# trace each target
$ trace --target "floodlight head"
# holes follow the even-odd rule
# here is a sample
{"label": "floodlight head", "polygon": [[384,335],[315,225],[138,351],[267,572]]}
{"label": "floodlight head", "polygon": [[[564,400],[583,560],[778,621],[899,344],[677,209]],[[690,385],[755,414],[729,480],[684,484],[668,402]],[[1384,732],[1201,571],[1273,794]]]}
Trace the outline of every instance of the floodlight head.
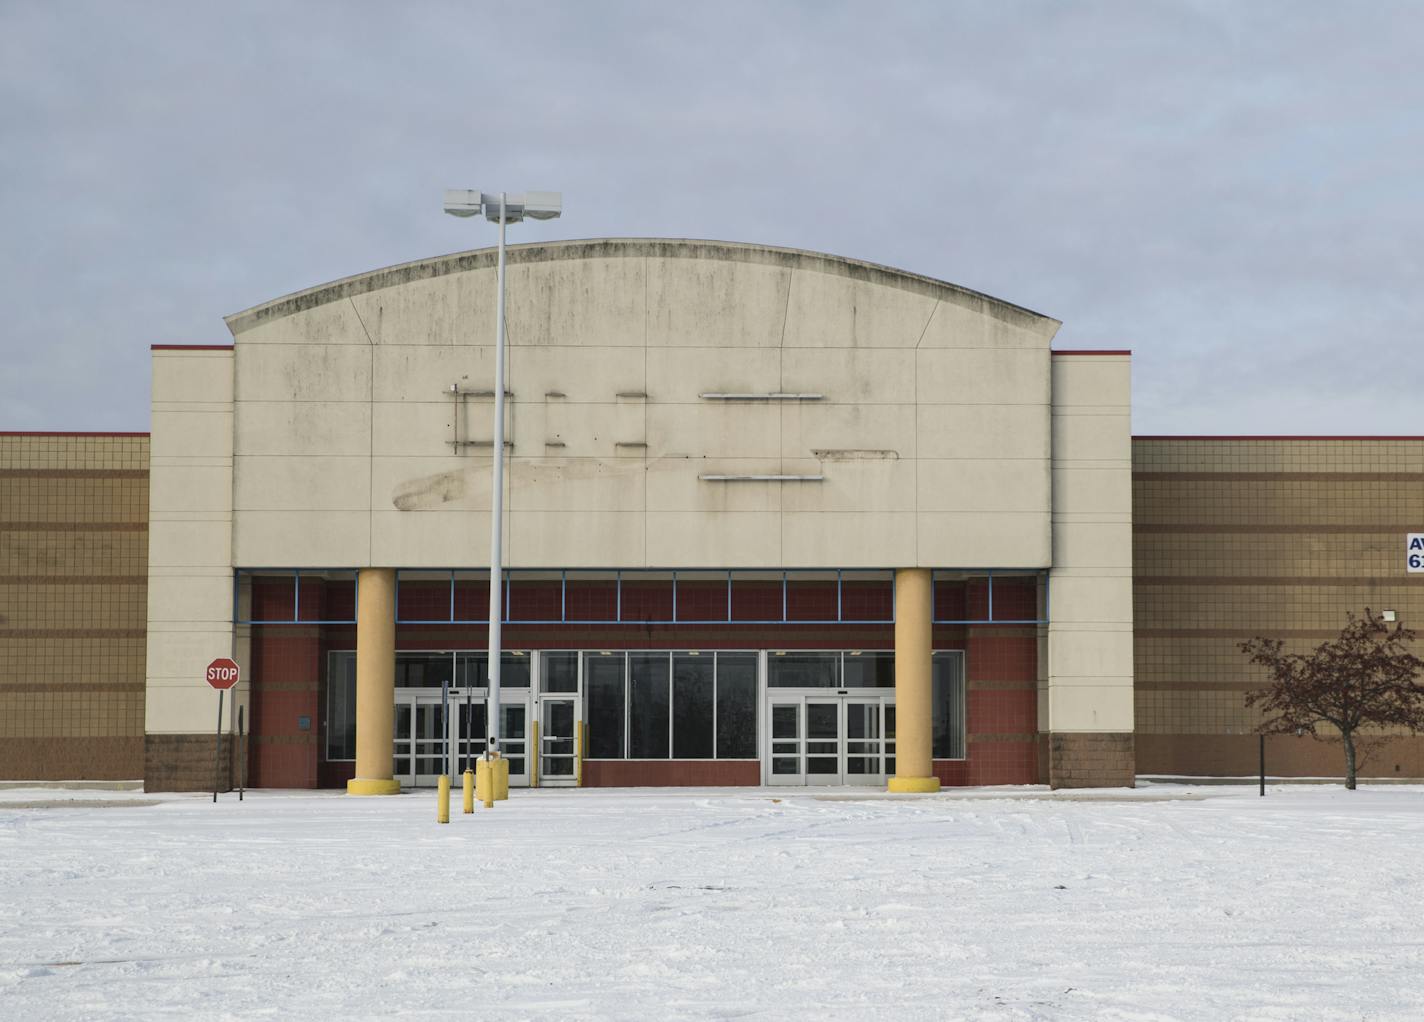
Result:
{"label": "floodlight head", "polygon": [[456,189],[447,189],[444,194],[444,212],[451,215],[461,217],[471,217],[479,215],[482,211],[482,194],[479,190]]}
{"label": "floodlight head", "polygon": [[[504,204],[504,223],[516,223],[528,218],[544,220],[556,218],[561,215],[561,192],[530,192],[506,194]],[[483,214],[490,222],[500,222],[500,195],[465,189],[451,189],[445,191],[444,210],[448,214],[461,217],[470,217]]]}
{"label": "floodlight head", "polygon": [[543,220],[558,218],[561,213],[561,193],[555,192],[529,191],[522,196],[524,215],[531,218]]}

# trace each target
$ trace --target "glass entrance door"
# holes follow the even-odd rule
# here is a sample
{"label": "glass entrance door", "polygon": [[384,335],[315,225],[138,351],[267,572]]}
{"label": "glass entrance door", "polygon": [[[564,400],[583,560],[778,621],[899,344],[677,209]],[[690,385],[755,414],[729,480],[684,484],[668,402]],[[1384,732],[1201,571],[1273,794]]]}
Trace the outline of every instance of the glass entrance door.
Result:
{"label": "glass entrance door", "polygon": [[804,699],[791,697],[771,697],[769,709],[769,762],[765,780],[770,785],[805,785],[803,721]]}
{"label": "glass entrance door", "polygon": [[805,703],[805,740],[804,783],[808,785],[832,785],[844,783],[843,752],[842,701],[837,698],[806,698]]}
{"label": "glass entrance door", "polygon": [[465,769],[475,769],[474,762],[483,753],[488,732],[487,703],[482,699],[468,702],[460,700],[452,708],[454,730],[451,771],[452,778],[462,774]]}
{"label": "glass entrance door", "polygon": [[[522,693],[507,698],[501,693],[502,713],[500,747],[503,757],[509,761],[509,782],[512,787],[527,787],[530,783],[529,731],[530,715],[530,700]],[[484,756],[488,738],[487,704],[484,698],[471,700],[470,711],[463,716],[452,712],[452,759],[459,757],[452,765],[462,771],[468,767],[475,770],[474,761]]]}
{"label": "glass entrance door", "polygon": [[[395,708],[393,774],[407,787],[435,787],[442,772],[454,779],[484,753],[488,735],[486,700],[482,697],[466,700],[463,695],[452,694],[448,703],[448,712],[438,697],[420,696],[399,696]],[[510,762],[510,786],[527,786],[529,782],[528,732],[530,701],[524,693],[512,693],[510,698],[502,698],[502,753]]]}
{"label": "glass entrance door", "polygon": [[882,785],[894,768],[894,710],[893,695],[790,695],[778,694],[769,697],[770,730],[766,782],[773,785]]}
{"label": "glass entrance door", "polygon": [[442,767],[447,749],[447,731],[444,718],[444,709],[440,703],[416,702],[413,707],[411,718],[413,722],[411,737],[413,777],[412,782],[414,786],[435,786],[442,771]]}
{"label": "glass entrance door", "polygon": [[850,697],[842,701],[843,722],[843,783],[851,784],[884,782],[887,772],[884,765],[884,728],[882,699],[876,698],[867,700]]}
{"label": "glass entrance door", "polygon": [[542,697],[540,705],[540,739],[538,776],[540,785],[555,786],[570,786],[578,784],[578,700],[574,697]]}

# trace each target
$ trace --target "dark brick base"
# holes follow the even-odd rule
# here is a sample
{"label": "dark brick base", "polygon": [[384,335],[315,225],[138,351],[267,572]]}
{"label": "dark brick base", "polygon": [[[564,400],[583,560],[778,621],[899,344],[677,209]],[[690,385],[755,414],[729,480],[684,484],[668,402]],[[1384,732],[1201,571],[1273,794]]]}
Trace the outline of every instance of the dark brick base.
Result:
{"label": "dark brick base", "polygon": [[[1141,774],[1200,776],[1255,776],[1259,768],[1259,740],[1256,734],[1224,735],[1167,735],[1147,734],[1136,738],[1138,769]],[[1279,777],[1344,777],[1344,754],[1339,738],[1317,740],[1309,737],[1268,736],[1266,742],[1266,774]],[[1358,771],[1360,778],[1424,778],[1424,735],[1369,741],[1362,748]]]}
{"label": "dark brick base", "polygon": [[348,781],[355,777],[355,763],[350,761],[324,762],[319,763],[318,786],[325,789],[345,789]]}
{"label": "dark brick base", "polygon": [[1134,737],[1132,733],[1052,733],[1049,737],[1049,784],[1053,788],[1102,787],[1133,787],[1135,783],[1135,764]]}
{"label": "dark brick base", "polygon": [[968,743],[968,756],[966,760],[934,760],[932,771],[945,787],[1036,783],[1038,774],[1038,747],[1035,737],[1011,735],[1001,740],[980,741],[971,736]]}
{"label": "dark brick base", "polygon": [[132,780],[142,777],[144,772],[144,741],[138,737],[9,737],[0,740],[0,780]]}
{"label": "dark brick base", "polygon": [[[214,782],[214,734],[194,734],[176,735],[150,734],[145,737],[144,791],[212,791]],[[222,742],[222,759],[217,765],[219,791],[233,790],[233,773],[235,737],[224,734]]]}

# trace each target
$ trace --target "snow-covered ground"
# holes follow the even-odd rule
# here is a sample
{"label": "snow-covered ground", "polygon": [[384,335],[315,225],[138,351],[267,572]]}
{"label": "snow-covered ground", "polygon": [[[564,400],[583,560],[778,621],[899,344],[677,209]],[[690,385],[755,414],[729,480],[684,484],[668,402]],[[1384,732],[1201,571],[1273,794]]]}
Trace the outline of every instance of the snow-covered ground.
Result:
{"label": "snow-covered ground", "polygon": [[1240,788],[1156,786],[1125,793],[998,789],[901,798],[846,791],[517,790],[510,802],[462,817],[456,791],[451,825],[436,825],[434,793],[361,800],[328,793],[250,793],[247,800],[118,792],[0,791],[0,1019],[273,1017],[279,1019],[405,1017],[576,1019],[1411,1019],[1424,1019],[1424,788],[1397,786],[1348,791],[1324,787]]}

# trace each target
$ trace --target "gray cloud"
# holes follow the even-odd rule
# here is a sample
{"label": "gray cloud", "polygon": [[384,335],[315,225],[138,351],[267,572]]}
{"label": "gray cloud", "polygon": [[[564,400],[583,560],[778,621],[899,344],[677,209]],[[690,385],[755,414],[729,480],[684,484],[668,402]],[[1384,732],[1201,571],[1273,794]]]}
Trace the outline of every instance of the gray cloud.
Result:
{"label": "gray cloud", "polygon": [[196,4],[0,3],[0,349],[0,428],[147,429],[148,344],[225,342],[222,314],[326,280],[399,261],[491,243],[488,227],[439,215],[444,186],[562,188],[565,219],[518,229],[520,239],[634,234],[727,238],[817,249],[884,262],[985,291],[1063,319],[1058,346],[1134,348],[1137,432],[1424,433],[1419,407],[1420,240],[1424,235],[1424,84],[1416,54],[1424,10],[1413,4],[1238,3],[680,4]]}

